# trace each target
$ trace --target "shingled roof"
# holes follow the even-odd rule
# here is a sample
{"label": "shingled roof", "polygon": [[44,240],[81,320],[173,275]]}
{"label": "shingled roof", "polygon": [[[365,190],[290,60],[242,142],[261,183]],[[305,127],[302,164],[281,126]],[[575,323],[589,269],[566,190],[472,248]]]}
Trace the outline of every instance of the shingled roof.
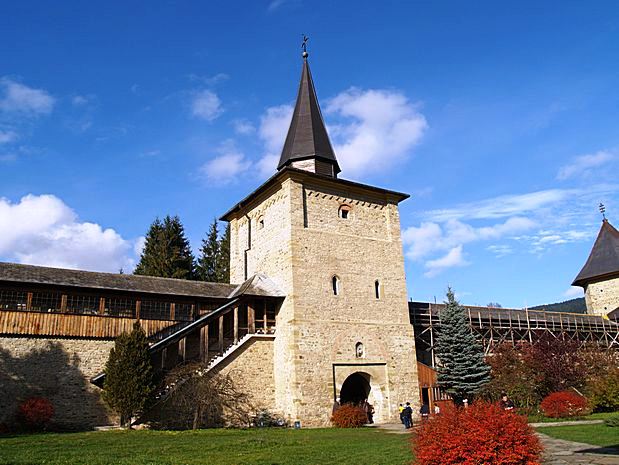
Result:
{"label": "shingled roof", "polygon": [[[215,283],[134,275],[97,272],[37,266],[0,262],[0,281],[73,287],[79,288],[98,289],[156,294],[211,298],[227,298],[238,286],[234,284]],[[246,294],[252,294],[252,289],[247,289]]]}
{"label": "shingled roof", "polygon": [[289,130],[283,148],[278,166],[279,170],[297,160],[303,160],[317,158],[332,164],[336,175],[340,169],[325,126],[321,113],[306,55],[304,55],[301,77],[297,98]]}
{"label": "shingled roof", "polygon": [[591,281],[616,274],[619,274],[619,231],[610,224],[607,219],[604,219],[596,240],[591,251],[586,263],[571,285],[584,287]]}

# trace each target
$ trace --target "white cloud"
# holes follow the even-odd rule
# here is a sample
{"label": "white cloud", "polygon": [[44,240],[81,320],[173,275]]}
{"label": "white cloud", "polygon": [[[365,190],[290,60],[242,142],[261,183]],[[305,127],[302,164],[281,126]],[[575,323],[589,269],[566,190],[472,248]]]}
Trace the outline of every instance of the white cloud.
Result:
{"label": "white cloud", "polygon": [[619,185],[598,183],[579,189],[552,189],[522,194],[501,196],[457,205],[452,208],[427,211],[420,214],[422,220],[419,225],[403,229],[402,238],[406,248],[406,258],[417,261],[432,261],[453,248],[475,242],[494,241],[485,249],[500,257],[523,250],[540,255],[552,248],[576,242],[591,241],[599,227],[599,215],[597,205],[600,199],[615,198],[619,189]]}
{"label": "white cloud", "polygon": [[232,122],[235,133],[242,135],[248,135],[253,134],[256,130],[255,126],[249,121],[244,119],[237,119]]}
{"label": "white cloud", "polygon": [[576,157],[571,163],[560,168],[556,179],[565,180],[578,176],[585,176],[590,174],[593,169],[604,165],[617,159],[615,154],[606,150],[602,150],[592,154],[588,154]]}
{"label": "white cloud", "polygon": [[461,244],[460,246],[455,247],[450,250],[443,257],[425,262],[425,266],[427,270],[424,274],[427,277],[434,277],[446,269],[456,267],[462,267],[470,264],[463,258],[463,248]]}
{"label": "white cloud", "polygon": [[89,101],[90,100],[86,97],[81,95],[77,95],[73,97],[72,96],[71,103],[75,106],[82,106],[88,103]]}
{"label": "white cloud", "polygon": [[433,210],[427,212],[425,216],[435,221],[445,221],[451,219],[495,219],[518,215],[538,210],[566,199],[578,192],[574,189],[549,189],[525,194],[505,195],[492,198],[480,201],[460,204],[452,208]]}
{"label": "white cloud", "polygon": [[[326,112],[332,122],[328,127],[336,155],[346,177],[358,177],[366,173],[388,168],[403,160],[418,143],[427,127],[425,119],[402,93],[386,90],[366,90],[351,88],[335,96],[327,101]],[[274,172],[290,124],[293,108],[290,104],[268,108],[261,118],[258,134],[265,146],[265,154],[258,164],[263,177]]]}
{"label": "white cloud", "polygon": [[212,76],[202,76],[194,74],[189,74],[189,79],[193,81],[198,81],[203,83],[208,86],[212,86],[227,80],[231,77],[225,73],[218,73]]}
{"label": "white cloud", "polygon": [[248,170],[251,165],[251,161],[247,160],[243,153],[236,149],[232,141],[226,141],[219,147],[218,151],[220,155],[206,162],[200,169],[200,173],[206,177],[211,182],[215,184],[222,185],[228,184],[236,179],[238,175]]}
{"label": "white cloud", "polygon": [[575,286],[571,286],[564,292],[563,296],[571,299],[581,297],[583,297],[584,293],[582,288],[580,287]]}
{"label": "white cloud", "polygon": [[51,113],[55,103],[55,99],[46,90],[32,88],[5,77],[0,79],[0,89],[2,89],[2,95],[0,98],[0,111],[7,113],[33,117]]}
{"label": "white cloud", "polygon": [[192,115],[210,122],[217,118],[223,111],[219,97],[213,92],[209,90],[202,90],[194,94],[191,104]]}
{"label": "white cloud", "polygon": [[4,144],[9,143],[15,141],[18,137],[17,133],[11,130],[0,130],[0,144]]}
{"label": "white cloud", "polygon": [[505,256],[509,255],[513,253],[513,248],[507,245],[501,244],[503,245],[491,245],[485,248],[487,250],[493,253],[497,258],[501,258]]}
{"label": "white cloud", "polygon": [[375,89],[366,90],[351,88],[328,100],[326,107],[327,114],[341,118],[343,122],[329,125],[337,157],[343,170],[347,176],[357,177],[367,173],[388,168],[400,162],[409,155],[414,146],[418,144],[428,126],[425,118],[407,98],[404,94],[394,91]]}
{"label": "white cloud", "polygon": [[293,107],[289,105],[281,105],[268,108],[260,119],[260,124],[258,130],[258,135],[264,145],[265,152],[257,164],[260,174],[264,177],[272,175],[275,171],[292,117]]}
{"label": "white cloud", "polygon": [[124,239],[113,229],[103,229],[99,224],[88,222],[81,222],[74,211],[58,198],[52,195],[27,195],[15,203],[0,197],[0,255],[3,259],[30,264],[115,272],[122,267],[126,270],[132,269],[134,265],[131,242]]}
{"label": "white cloud", "polygon": [[512,217],[505,221],[491,226],[475,227],[458,220],[451,219],[441,224],[433,222],[424,222],[418,227],[408,227],[402,233],[403,243],[409,246],[406,255],[409,259],[419,260],[437,252],[449,250],[462,245],[476,241],[493,240],[532,229],[535,225],[535,221],[522,217]]}

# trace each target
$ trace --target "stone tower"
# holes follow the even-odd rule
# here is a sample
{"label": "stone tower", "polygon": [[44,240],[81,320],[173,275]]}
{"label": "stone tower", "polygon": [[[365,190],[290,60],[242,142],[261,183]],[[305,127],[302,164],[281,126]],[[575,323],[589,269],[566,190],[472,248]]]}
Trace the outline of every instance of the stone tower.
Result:
{"label": "stone tower", "polygon": [[231,222],[231,282],[241,282],[255,273],[267,275],[287,295],[277,315],[277,326],[274,350],[275,410],[307,427],[328,425],[334,402],[340,396],[343,403],[367,399],[376,408],[376,421],[398,420],[398,403],[408,401],[419,404],[419,393],[413,331],[409,319],[398,206],[409,195],[337,178],[340,169],[322,118],[306,54],[304,54],[300,85],[293,116],[276,174],[224,215],[222,219]]}
{"label": "stone tower", "polygon": [[574,281],[571,285],[583,287],[585,291],[585,299],[588,313],[605,316],[619,307],[619,231],[604,218],[602,225],[586,263]]}

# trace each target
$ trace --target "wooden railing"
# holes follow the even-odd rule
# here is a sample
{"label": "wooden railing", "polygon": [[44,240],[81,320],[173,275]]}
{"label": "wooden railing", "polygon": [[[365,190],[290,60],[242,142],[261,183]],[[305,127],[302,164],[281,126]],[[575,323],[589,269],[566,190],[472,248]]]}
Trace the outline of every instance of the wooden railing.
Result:
{"label": "wooden railing", "polygon": [[[0,311],[0,335],[9,335],[52,336],[112,339],[125,332],[130,332],[136,320],[132,318],[107,317],[94,315],[62,314],[16,311]],[[148,337],[176,323],[175,321],[155,320],[140,320],[142,326]]]}

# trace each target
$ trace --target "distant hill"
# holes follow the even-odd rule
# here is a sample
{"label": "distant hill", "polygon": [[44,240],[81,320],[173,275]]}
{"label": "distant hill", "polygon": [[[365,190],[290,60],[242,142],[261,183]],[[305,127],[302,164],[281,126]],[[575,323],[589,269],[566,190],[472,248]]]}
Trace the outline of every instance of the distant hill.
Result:
{"label": "distant hill", "polygon": [[558,312],[577,313],[582,314],[586,313],[586,306],[584,297],[568,300],[562,302],[543,305],[536,306],[529,309],[534,310],[542,310],[552,312]]}

